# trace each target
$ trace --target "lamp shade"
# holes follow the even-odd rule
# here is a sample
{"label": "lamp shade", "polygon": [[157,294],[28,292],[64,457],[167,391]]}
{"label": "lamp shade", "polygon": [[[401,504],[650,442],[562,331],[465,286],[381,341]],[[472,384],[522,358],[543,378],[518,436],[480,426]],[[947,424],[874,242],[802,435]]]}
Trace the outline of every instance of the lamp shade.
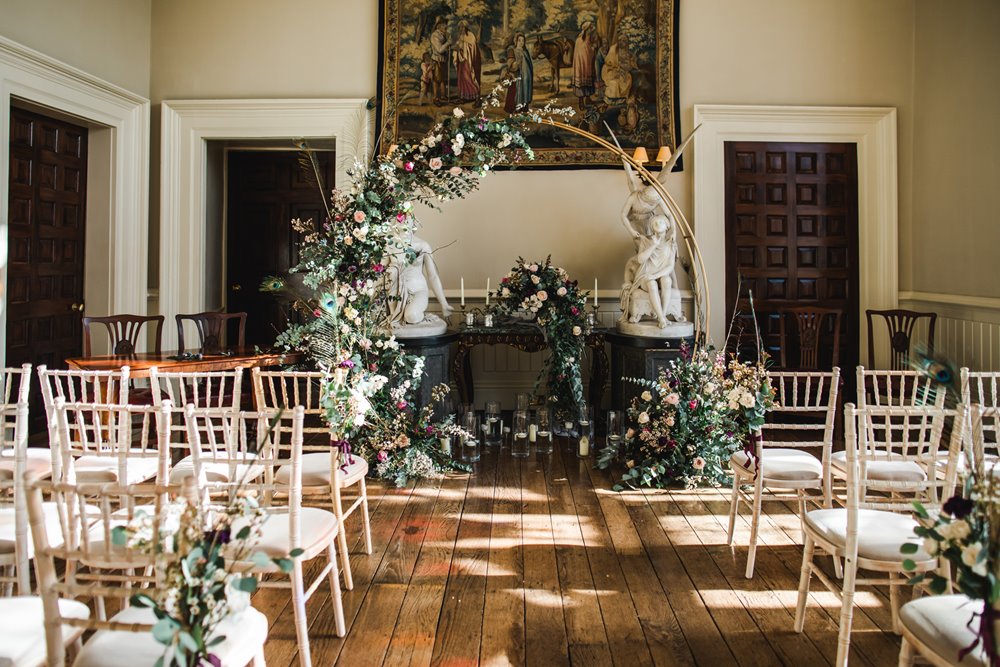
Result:
{"label": "lamp shade", "polygon": [[672,152],[669,146],[660,146],[656,159],[656,161],[664,164],[670,160],[672,155]]}
{"label": "lamp shade", "polygon": [[649,157],[645,148],[640,146],[635,148],[633,154],[633,160],[639,163],[644,163],[649,161]]}

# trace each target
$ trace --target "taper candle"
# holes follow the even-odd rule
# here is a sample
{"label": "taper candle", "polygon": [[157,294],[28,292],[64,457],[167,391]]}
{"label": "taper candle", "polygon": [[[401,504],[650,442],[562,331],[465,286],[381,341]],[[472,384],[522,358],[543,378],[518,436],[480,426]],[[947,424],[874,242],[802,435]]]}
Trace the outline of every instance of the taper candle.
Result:
{"label": "taper candle", "polygon": [[490,279],[488,276],[487,280],[486,289],[486,298],[485,305],[489,307],[490,291]]}
{"label": "taper candle", "polygon": [[596,277],[595,276],[594,285],[594,308],[596,309],[598,306],[598,282]]}
{"label": "taper candle", "polygon": [[465,307],[464,281],[464,276],[462,276],[460,280],[460,301],[461,307]]}

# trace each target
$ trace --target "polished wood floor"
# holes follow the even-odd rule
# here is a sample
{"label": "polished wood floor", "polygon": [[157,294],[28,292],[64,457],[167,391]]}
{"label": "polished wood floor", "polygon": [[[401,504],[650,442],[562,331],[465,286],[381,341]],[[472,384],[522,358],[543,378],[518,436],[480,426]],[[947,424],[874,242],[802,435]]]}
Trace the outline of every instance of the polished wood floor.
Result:
{"label": "polished wood floor", "polygon": [[[486,452],[475,473],[421,482],[399,490],[376,482],[369,484],[374,554],[364,555],[358,520],[348,522],[355,587],[343,593],[348,635],[337,639],[327,589],[320,589],[308,605],[313,665],[653,665],[818,665],[831,663],[835,656],[839,602],[814,579],[805,632],[797,635],[792,628],[801,555],[798,518],[784,503],[766,503],[754,580],[743,579],[746,548],[725,546],[729,494],[724,490],[613,493],[607,476],[565,450],[543,458],[513,459],[508,450]],[[891,628],[886,591],[865,589],[857,596],[851,665],[896,665],[900,640],[885,629]],[[271,621],[266,657],[270,667],[298,665],[292,611],[287,591],[264,589],[253,600]],[[750,526],[741,518],[735,544],[746,544]]]}

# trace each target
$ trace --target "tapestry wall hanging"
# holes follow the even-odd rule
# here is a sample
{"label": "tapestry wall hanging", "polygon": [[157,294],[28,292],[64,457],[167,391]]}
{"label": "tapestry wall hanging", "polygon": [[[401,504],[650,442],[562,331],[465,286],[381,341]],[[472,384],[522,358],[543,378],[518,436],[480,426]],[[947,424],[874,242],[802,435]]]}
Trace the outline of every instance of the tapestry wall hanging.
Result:
{"label": "tapestry wall hanging", "polygon": [[[567,121],[599,135],[607,135],[606,122],[626,150],[636,147],[676,146],[680,136],[677,65],[677,0],[381,0],[380,23],[379,104],[382,132],[380,150],[421,137],[440,116],[461,105],[471,110],[501,81],[511,81],[500,98],[507,112],[529,105],[538,109],[548,104],[575,109],[576,114]],[[596,166],[617,164],[613,156],[584,139],[556,128],[538,125],[525,134],[537,157],[528,166]]]}

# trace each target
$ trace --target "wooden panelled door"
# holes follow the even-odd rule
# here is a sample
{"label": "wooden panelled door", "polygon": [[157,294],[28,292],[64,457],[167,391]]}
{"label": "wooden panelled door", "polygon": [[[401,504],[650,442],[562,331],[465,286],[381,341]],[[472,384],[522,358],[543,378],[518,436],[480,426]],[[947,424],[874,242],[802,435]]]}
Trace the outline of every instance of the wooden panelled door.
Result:
{"label": "wooden panelled door", "polygon": [[[87,129],[18,108],[12,108],[10,128],[10,168],[7,283],[6,288],[6,364],[13,367],[26,363],[63,369],[64,359],[82,354],[82,329],[87,157]],[[37,375],[33,375],[30,411],[32,433],[45,432],[45,418]]]}
{"label": "wooden panelled door", "polygon": [[[260,285],[267,276],[284,276],[299,260],[300,235],[291,228],[290,220],[297,218],[323,224],[326,215],[321,192],[312,178],[299,164],[297,152],[284,150],[230,150],[227,155],[227,271],[227,312],[247,312],[246,335],[247,345],[272,346],[277,334],[286,329],[289,314],[287,298],[260,292]],[[315,151],[327,197],[334,186],[335,162],[333,151]]]}
{"label": "wooden panelled door", "polygon": [[[842,309],[839,365],[848,379],[858,362],[859,341],[857,160],[855,144],[810,143],[725,142],[726,194],[726,297],[728,314],[738,313],[733,340],[728,343],[752,359],[756,348],[748,296],[751,290],[763,344],[775,366],[780,362],[780,312],[785,308],[813,306]],[[820,339],[820,368],[830,368],[832,359],[833,333],[829,317]],[[797,349],[796,324],[790,316],[786,323],[791,348]],[[796,366],[797,354],[790,354],[789,366]]]}

